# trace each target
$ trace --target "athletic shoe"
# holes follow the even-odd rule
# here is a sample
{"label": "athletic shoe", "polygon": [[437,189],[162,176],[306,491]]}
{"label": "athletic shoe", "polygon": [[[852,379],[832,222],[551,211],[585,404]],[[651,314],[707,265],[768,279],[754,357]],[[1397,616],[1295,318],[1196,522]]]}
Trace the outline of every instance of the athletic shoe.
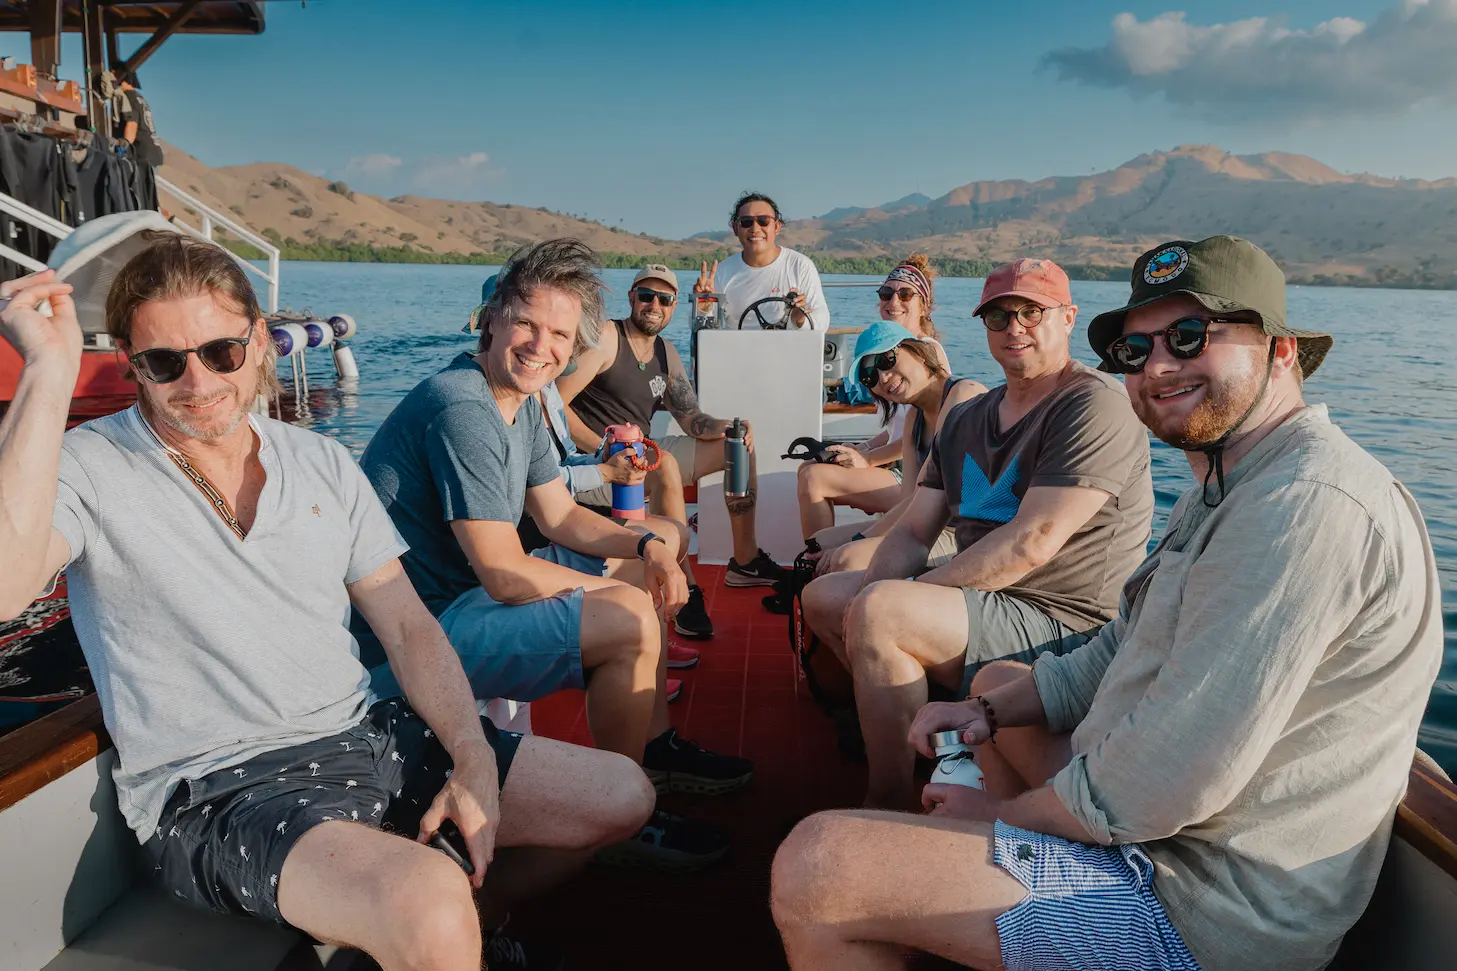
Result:
{"label": "athletic shoe", "polygon": [[670,792],[718,795],[734,791],[747,783],[753,776],[753,763],[746,759],[713,753],[682,737],[672,728],[647,743],[642,767],[660,793]]}
{"label": "athletic shoe", "polygon": [[791,614],[793,609],[793,596],[783,583],[776,583],[774,593],[761,598],[761,604],[769,613],[781,616],[787,616]]}
{"label": "athletic shoe", "polygon": [[712,638],[714,632],[712,622],[707,613],[702,588],[696,584],[690,586],[688,600],[675,617],[674,630],[681,635],[698,639]]}
{"label": "athletic shoe", "polygon": [[606,847],[597,853],[596,860],[604,864],[680,873],[687,873],[699,870],[719,860],[727,854],[730,844],[729,836],[717,827],[658,810],[632,839]]}
{"label": "athletic shoe", "polygon": [[700,651],[695,648],[682,645],[669,638],[667,644],[667,667],[671,669],[691,668],[697,665],[700,659]]}
{"label": "athletic shoe", "polygon": [[552,948],[534,942],[528,945],[503,933],[505,922],[493,932],[489,932],[483,942],[483,968],[492,971],[524,971],[561,971],[565,966],[564,957]]}
{"label": "athletic shoe", "polygon": [[670,678],[666,680],[665,689],[667,698],[667,702],[671,703],[677,700],[681,693],[683,682],[679,679]]}
{"label": "athletic shoe", "polygon": [[725,585],[733,587],[772,586],[778,581],[788,578],[789,572],[776,564],[761,548],[749,563],[741,565],[731,558],[728,564],[725,575]]}

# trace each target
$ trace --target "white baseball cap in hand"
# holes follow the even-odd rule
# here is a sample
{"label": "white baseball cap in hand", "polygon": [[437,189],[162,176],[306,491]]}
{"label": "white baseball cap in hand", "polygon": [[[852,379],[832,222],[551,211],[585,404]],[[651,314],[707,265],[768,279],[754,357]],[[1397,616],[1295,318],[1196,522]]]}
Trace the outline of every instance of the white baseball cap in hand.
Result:
{"label": "white baseball cap in hand", "polygon": [[111,214],[86,221],[55,246],[47,262],[49,267],[57,270],[57,281],[72,283],[77,318],[84,334],[106,333],[105,304],[112,282],[128,261],[149,244],[141,234],[149,230],[178,233],[183,231],[152,209]]}

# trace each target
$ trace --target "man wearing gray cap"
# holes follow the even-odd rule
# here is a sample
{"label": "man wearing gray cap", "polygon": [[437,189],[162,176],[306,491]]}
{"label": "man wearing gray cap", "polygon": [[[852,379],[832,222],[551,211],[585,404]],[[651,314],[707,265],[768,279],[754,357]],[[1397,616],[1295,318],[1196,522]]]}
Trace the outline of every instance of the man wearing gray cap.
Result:
{"label": "man wearing gray cap", "polygon": [[[653,513],[686,523],[683,486],[724,468],[723,438],[731,421],[709,415],[702,410],[677,348],[660,336],[670,323],[679,297],[676,273],[662,264],[650,264],[637,272],[629,292],[630,316],[604,328],[598,346],[578,356],[576,370],[559,378],[556,385],[568,407],[568,421],[578,448],[595,450],[607,425],[632,423],[647,432],[656,410],[668,410],[687,435],[665,436],[660,442],[663,460],[658,470],[649,474],[646,485]],[[757,545],[755,514],[756,479],[752,467],[748,496],[726,499],[735,550],[724,579],[731,586],[771,585],[785,574]],[[709,637],[714,629],[704,609],[701,588],[692,583],[688,602],[675,619],[675,629],[686,637]],[[610,505],[610,487],[604,487],[596,502],[587,494],[577,499],[590,505]]]}
{"label": "man wearing gray cap", "polygon": [[921,947],[967,965],[1036,971],[1065,967],[1223,971],[1253,967],[1313,971],[1326,966],[1372,896],[1406,784],[1420,720],[1442,658],[1440,587],[1431,544],[1415,501],[1389,471],[1332,425],[1324,405],[1306,405],[1302,387],[1333,345],[1330,335],[1288,326],[1283,274],[1268,255],[1244,239],[1222,236],[1156,246],[1135,263],[1129,304],[1093,319],[1089,337],[1106,370],[1123,374],[1134,409],[1153,434],[1186,454],[1196,482],[1175,504],[1165,536],[1125,585],[1118,615],[1082,648],[1025,665],[1004,661],[981,669],[968,702],[927,704],[912,723],[909,741],[928,756],[930,733],[956,730],[975,751],[987,788],[932,783],[922,792],[931,820],[869,813],[824,813],[801,824],[778,853],[773,906],[792,967],[869,967],[888,943]]}

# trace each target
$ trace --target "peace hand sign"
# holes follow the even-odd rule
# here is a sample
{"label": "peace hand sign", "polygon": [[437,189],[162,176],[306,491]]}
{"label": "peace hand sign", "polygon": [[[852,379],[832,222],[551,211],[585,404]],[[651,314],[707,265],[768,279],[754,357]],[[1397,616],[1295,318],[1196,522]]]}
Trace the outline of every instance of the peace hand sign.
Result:
{"label": "peace hand sign", "polygon": [[718,260],[714,259],[711,269],[707,261],[702,261],[700,275],[692,288],[694,293],[711,293],[716,291],[716,274],[718,267]]}

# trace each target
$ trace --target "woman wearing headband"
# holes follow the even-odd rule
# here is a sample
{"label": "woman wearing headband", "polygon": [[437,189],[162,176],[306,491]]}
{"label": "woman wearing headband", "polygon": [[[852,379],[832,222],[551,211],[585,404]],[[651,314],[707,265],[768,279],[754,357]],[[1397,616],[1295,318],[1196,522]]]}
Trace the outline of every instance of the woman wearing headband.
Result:
{"label": "woman wearing headband", "polygon": [[[845,505],[873,514],[889,511],[902,497],[901,473],[887,467],[902,459],[901,435],[906,423],[907,409],[897,404],[882,417],[883,430],[869,441],[858,446],[842,445],[831,446],[837,457],[834,464],[805,463],[799,470],[798,491],[803,539],[815,538],[823,549],[842,544],[858,531],[852,527],[834,527],[835,505]],[[878,291],[880,319],[900,325],[913,337],[930,345],[942,371],[948,375],[951,369],[931,316],[934,305],[933,270],[926,254],[916,252],[892,270]]]}

